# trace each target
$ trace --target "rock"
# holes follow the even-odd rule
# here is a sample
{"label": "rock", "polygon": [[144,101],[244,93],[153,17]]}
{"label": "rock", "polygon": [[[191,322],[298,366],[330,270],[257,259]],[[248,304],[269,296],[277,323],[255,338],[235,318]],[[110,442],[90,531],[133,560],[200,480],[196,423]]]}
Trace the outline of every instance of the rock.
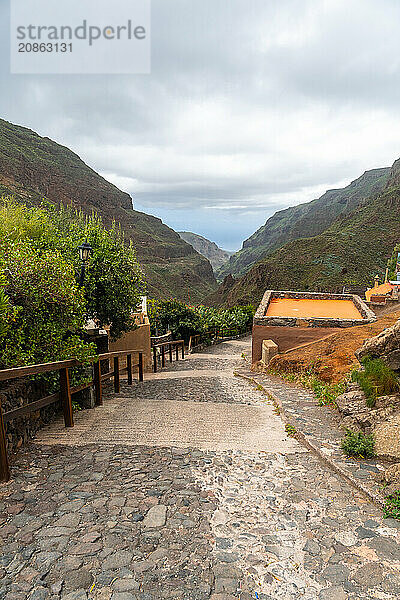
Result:
{"label": "rock", "polygon": [[58,595],[61,593],[63,582],[63,580],[59,580],[51,585],[50,587],[52,594]]}
{"label": "rock", "polygon": [[85,590],[81,589],[79,590],[74,591],[62,596],[62,600],[87,600],[87,594]]}
{"label": "rock", "polygon": [[325,579],[333,583],[343,583],[348,581],[350,575],[350,571],[345,565],[337,564],[327,565],[322,574]]}
{"label": "rock", "polygon": [[378,585],[382,582],[384,574],[382,567],[378,563],[374,562],[375,563],[368,563],[358,569],[353,575],[353,580],[357,583],[365,587],[369,588],[374,587]]}
{"label": "rock", "polygon": [[132,514],[130,518],[133,522],[140,522],[144,520],[144,516],[140,513],[134,513],[136,514]]}
{"label": "rock", "polygon": [[48,527],[38,532],[38,537],[60,537],[66,535],[66,536],[70,536],[73,532],[74,530],[70,528],[66,527]]}
{"label": "rock", "polygon": [[238,583],[236,579],[234,579],[216,578],[215,583],[215,593],[231,593],[233,594],[237,592]]}
{"label": "rock", "polygon": [[138,581],[132,578],[126,578],[122,579],[117,579],[112,585],[113,589],[117,592],[128,592],[132,590],[138,590],[140,586],[139,585]]}
{"label": "rock", "polygon": [[322,589],[319,595],[319,599],[322,600],[347,600],[348,597],[346,593],[342,587],[338,587],[333,587]]}
{"label": "rock", "polygon": [[312,555],[312,556],[316,556],[320,554],[321,550],[319,544],[314,540],[307,540],[307,541],[303,549],[306,552]]}
{"label": "rock", "polygon": [[344,546],[349,547],[355,545],[358,541],[356,536],[353,532],[349,531],[344,531],[346,532],[340,532],[336,533],[334,537],[335,537],[336,541],[343,545]]}
{"label": "rock", "polygon": [[29,597],[29,600],[47,600],[49,597],[49,593],[47,589],[43,588],[36,588],[31,594]]}
{"label": "rock", "polygon": [[376,537],[378,534],[370,529],[364,528],[366,527],[359,526],[356,530],[357,534],[360,539],[366,539],[374,537]]}
{"label": "rock", "polygon": [[400,484],[400,463],[396,464],[394,464],[389,466],[385,471],[384,476],[385,481],[389,484],[396,483]]}
{"label": "rock", "polygon": [[236,553],[221,552],[217,554],[216,558],[221,562],[228,563],[232,563],[237,561],[239,557]]}
{"label": "rock", "polygon": [[231,539],[227,538],[216,538],[216,547],[219,549],[227,549],[231,548],[233,544]]}
{"label": "rock", "polygon": [[105,559],[102,565],[103,570],[111,570],[116,569],[127,566],[131,561],[133,557],[132,553],[122,550],[116,552]]}
{"label": "rock", "polygon": [[365,407],[365,396],[361,389],[354,391],[348,391],[338,396],[335,401],[337,405],[338,409],[343,416],[351,415],[357,410],[361,408]]}
{"label": "rock", "polygon": [[400,413],[397,413],[389,418],[388,420],[378,425],[377,426],[374,431],[375,441],[375,451],[378,456],[386,456],[391,458],[400,459]]}
{"label": "rock", "polygon": [[400,350],[394,350],[383,357],[386,363],[391,369],[395,370],[399,370],[400,368]]}
{"label": "rock", "polygon": [[400,554],[400,545],[392,538],[383,536],[379,536],[374,538],[368,542],[369,546],[373,547],[380,556],[387,560],[399,560]]}
{"label": "rock", "polygon": [[386,329],[376,336],[375,336],[364,341],[363,345],[354,353],[359,361],[360,360],[367,355],[384,360],[391,368],[396,370],[400,368],[400,319],[392,326]]}
{"label": "rock", "polygon": [[93,582],[93,577],[91,573],[86,569],[82,568],[82,569],[75,570],[68,572],[65,576],[65,586],[67,590],[74,590],[83,588],[85,589],[90,588]]}
{"label": "rock", "polygon": [[167,512],[167,506],[159,504],[154,506],[150,508],[146,516],[143,521],[143,526],[146,528],[159,528],[164,526],[166,522]]}

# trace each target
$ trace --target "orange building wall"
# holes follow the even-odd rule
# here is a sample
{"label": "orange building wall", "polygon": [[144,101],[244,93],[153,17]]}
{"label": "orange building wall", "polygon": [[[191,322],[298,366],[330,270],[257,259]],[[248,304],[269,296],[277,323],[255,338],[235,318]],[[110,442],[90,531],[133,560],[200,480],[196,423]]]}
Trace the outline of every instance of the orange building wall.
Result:
{"label": "orange building wall", "polygon": [[[152,372],[151,342],[150,337],[150,325],[146,316],[143,324],[138,325],[138,328],[132,331],[125,333],[121,338],[114,342],[110,342],[109,346],[110,352],[130,350],[139,350],[143,351],[143,363],[145,372]],[[136,364],[137,360],[132,359]]]}

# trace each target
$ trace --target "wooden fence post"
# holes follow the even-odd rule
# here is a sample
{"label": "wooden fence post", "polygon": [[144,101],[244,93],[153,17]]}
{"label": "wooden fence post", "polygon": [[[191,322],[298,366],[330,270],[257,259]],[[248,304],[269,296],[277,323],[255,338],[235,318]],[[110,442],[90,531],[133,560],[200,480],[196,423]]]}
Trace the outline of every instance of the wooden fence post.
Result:
{"label": "wooden fence post", "polygon": [[60,394],[63,407],[65,427],[73,427],[74,425],[72,402],[70,387],[69,374],[67,367],[60,370]]}
{"label": "wooden fence post", "polygon": [[173,360],[172,348],[172,344],[170,342],[169,347],[169,361],[172,362]]}
{"label": "wooden fence post", "polygon": [[10,473],[7,453],[7,449],[5,429],[2,410],[0,400],[0,481],[5,482],[9,481],[10,477]]}
{"label": "wooden fence post", "polygon": [[102,397],[102,390],[101,371],[101,367],[100,360],[99,360],[93,364],[93,368],[95,396],[95,406],[99,406],[103,404]]}
{"label": "wooden fence post", "polygon": [[127,356],[127,381],[128,385],[132,385],[133,381],[132,380],[132,356],[133,355],[129,354]]}
{"label": "wooden fence post", "polygon": [[156,347],[153,347],[153,356],[154,368],[154,372],[157,372],[157,351]]}
{"label": "wooden fence post", "polygon": [[176,359],[178,362],[179,358],[179,348],[178,344],[175,344]]}
{"label": "wooden fence post", "polygon": [[164,344],[161,348],[162,367],[164,368],[165,366],[165,348]]}
{"label": "wooden fence post", "polygon": [[119,393],[120,391],[120,382],[119,363],[119,359],[118,357],[114,357],[114,389],[115,393]]}
{"label": "wooden fence post", "polygon": [[139,382],[143,382],[144,378],[143,373],[143,354],[141,351],[139,354],[139,368],[138,373],[139,377]]}
{"label": "wooden fence post", "polygon": [[185,355],[184,352],[184,342],[182,342],[182,358],[183,360]]}

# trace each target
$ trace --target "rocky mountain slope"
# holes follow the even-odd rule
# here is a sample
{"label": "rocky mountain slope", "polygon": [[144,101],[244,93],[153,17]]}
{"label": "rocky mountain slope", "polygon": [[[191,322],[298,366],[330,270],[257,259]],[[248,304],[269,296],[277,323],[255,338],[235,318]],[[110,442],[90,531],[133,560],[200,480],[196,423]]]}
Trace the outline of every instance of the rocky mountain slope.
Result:
{"label": "rocky mountain slope", "polygon": [[191,232],[181,231],[177,233],[181,236],[180,237],[192,246],[195,250],[208,259],[212,266],[214,271],[218,270],[224,264],[229,260],[229,258],[233,253],[220,249],[217,244],[200,235]]}
{"label": "rocky mountain slope", "polygon": [[[372,187],[370,196],[361,198],[361,202],[352,209],[338,215],[331,225],[322,232],[312,237],[302,237],[289,242],[276,249],[264,259],[257,263],[242,277],[235,282],[224,295],[223,303],[230,304],[251,302],[255,305],[261,298],[265,289],[279,289],[340,291],[345,284],[357,284],[372,283],[374,277],[378,272],[383,277],[387,261],[400,237],[400,160],[394,163],[388,174],[382,173],[385,183],[379,194],[377,190],[382,183]],[[221,294],[217,292],[208,300],[221,303]]]}
{"label": "rocky mountain slope", "polygon": [[165,225],[158,218],[133,210],[131,197],[104,179],[82,161],[77,155],[67,148],[26,128],[12,124],[0,119],[0,195],[11,195],[28,203],[38,204],[44,196],[54,202],[72,206],[89,213],[95,211],[101,215],[105,223],[110,223],[114,219],[121,224],[127,238],[133,241],[139,261],[146,275],[149,294],[156,297],[177,297],[183,300],[200,301],[217,286],[210,263],[181,238],[177,233]]}
{"label": "rocky mountain slope", "polygon": [[295,239],[312,237],[318,235],[330,227],[339,216],[351,213],[366,200],[379,194],[385,186],[389,176],[390,168],[368,170],[360,177],[343,189],[329,190],[319,198],[307,203],[286,209],[278,212],[268,219],[264,225],[243,243],[243,248],[229,259],[217,273],[219,280],[230,273],[235,276],[244,274],[255,263],[264,258],[278,248]]}

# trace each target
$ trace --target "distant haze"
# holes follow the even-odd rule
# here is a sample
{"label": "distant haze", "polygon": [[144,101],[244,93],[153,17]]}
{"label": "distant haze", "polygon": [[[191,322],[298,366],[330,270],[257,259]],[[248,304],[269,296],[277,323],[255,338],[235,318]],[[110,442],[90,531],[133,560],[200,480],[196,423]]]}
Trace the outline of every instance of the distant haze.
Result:
{"label": "distant haze", "polygon": [[220,247],[235,251],[274,211],[318,197],[328,188],[343,186],[367,169],[390,164],[400,156],[400,35],[400,1],[394,0],[242,0],[152,0],[152,75],[122,76],[13,76],[9,74],[8,2],[0,2],[0,57],[1,117],[26,126],[73,149],[91,166],[133,197],[136,208],[160,217],[176,230],[193,231],[217,242]]}

